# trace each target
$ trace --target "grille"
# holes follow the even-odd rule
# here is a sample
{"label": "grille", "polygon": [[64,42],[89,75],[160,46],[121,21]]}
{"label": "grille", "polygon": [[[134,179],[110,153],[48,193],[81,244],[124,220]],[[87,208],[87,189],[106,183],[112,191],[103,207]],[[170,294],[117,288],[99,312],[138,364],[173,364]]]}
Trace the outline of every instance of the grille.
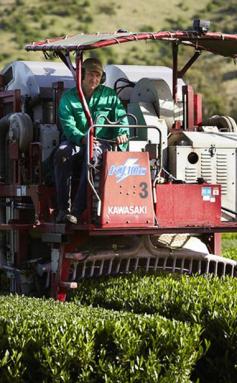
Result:
{"label": "grille", "polygon": [[212,158],[210,155],[210,153],[201,153],[201,176],[206,182],[211,183],[212,183],[212,178],[213,174],[212,169]]}
{"label": "grille", "polygon": [[228,175],[227,170],[228,166],[227,155],[224,153],[217,153],[216,168],[216,182],[222,186],[222,195],[227,195],[228,179]]}
{"label": "grille", "polygon": [[197,178],[197,171],[195,167],[185,167],[185,180],[186,182],[190,182],[191,183],[196,182]]}

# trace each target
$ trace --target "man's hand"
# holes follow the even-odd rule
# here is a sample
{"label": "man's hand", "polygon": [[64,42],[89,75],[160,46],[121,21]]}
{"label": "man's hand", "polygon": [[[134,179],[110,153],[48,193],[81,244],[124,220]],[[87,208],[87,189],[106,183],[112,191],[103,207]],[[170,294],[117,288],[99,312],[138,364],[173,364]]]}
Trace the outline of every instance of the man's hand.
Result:
{"label": "man's hand", "polygon": [[121,135],[116,137],[116,143],[119,144],[123,144],[128,142],[128,136],[125,134]]}

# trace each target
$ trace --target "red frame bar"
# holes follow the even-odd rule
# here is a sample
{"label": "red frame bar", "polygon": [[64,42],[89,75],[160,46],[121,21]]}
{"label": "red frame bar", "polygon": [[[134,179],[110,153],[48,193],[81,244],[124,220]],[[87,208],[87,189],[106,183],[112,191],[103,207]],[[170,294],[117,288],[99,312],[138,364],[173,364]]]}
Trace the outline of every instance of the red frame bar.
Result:
{"label": "red frame bar", "polygon": [[175,227],[160,227],[156,226],[148,228],[118,228],[114,229],[106,228],[99,228],[94,225],[89,224],[85,225],[76,225],[49,223],[41,222],[37,224],[12,222],[8,224],[0,223],[0,230],[2,231],[17,230],[21,231],[28,230],[35,230],[42,233],[53,233],[70,234],[74,232],[83,231],[83,232],[87,231],[89,234],[89,236],[112,235],[150,235],[154,234],[175,233],[193,233],[191,234],[200,233],[198,234],[207,233],[220,233],[237,232],[237,222],[223,223],[219,225],[206,227],[202,226],[182,226],[174,228]]}
{"label": "red frame bar", "polygon": [[[132,42],[142,40],[163,40],[172,41],[176,40],[182,43],[188,42],[188,45],[192,46],[197,50],[205,50],[217,54],[223,54],[223,55],[235,58],[237,55],[237,49],[233,49],[233,47],[228,47],[227,52],[224,52],[216,50],[212,50],[210,46],[206,47],[201,43],[203,42],[211,40],[223,41],[224,43],[237,40],[237,34],[227,34],[219,32],[208,32],[204,34],[200,34],[194,31],[177,31],[173,32],[167,31],[161,31],[157,32],[129,33],[122,34],[114,33],[114,38],[107,34],[101,34],[101,39],[90,44],[86,45],[75,43],[75,35],[70,35],[65,38],[65,36],[56,38],[48,39],[41,41],[35,42],[32,44],[27,44],[24,48],[28,51],[38,51],[36,50],[47,51],[51,50],[56,51],[65,50],[69,51],[76,50],[86,50],[99,48],[128,42]],[[70,37],[74,37],[74,43],[70,45],[63,44],[63,41],[67,41]],[[98,39],[98,34],[89,34],[89,36],[93,36]],[[56,44],[62,39],[62,44],[60,45]]]}
{"label": "red frame bar", "polygon": [[21,94],[20,90],[14,90],[12,91],[4,91],[0,92],[0,117],[3,117],[4,115],[4,104],[12,104],[12,112],[20,112],[21,110]]}
{"label": "red frame bar", "polygon": [[194,94],[194,126],[198,126],[202,124],[203,117],[202,116],[202,95],[198,93],[196,94]]}

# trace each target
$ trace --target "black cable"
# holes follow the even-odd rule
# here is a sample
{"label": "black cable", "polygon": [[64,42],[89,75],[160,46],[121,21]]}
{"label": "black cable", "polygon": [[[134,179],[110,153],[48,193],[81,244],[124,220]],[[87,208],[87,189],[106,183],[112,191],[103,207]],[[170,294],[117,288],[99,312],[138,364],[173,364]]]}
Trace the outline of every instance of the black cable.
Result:
{"label": "black cable", "polygon": [[[114,89],[119,96],[119,93],[126,88],[131,87],[133,88],[135,85],[135,83],[131,81],[126,78],[120,78],[116,80],[114,84]],[[124,85],[118,86],[119,81],[120,82],[123,82],[127,85]]]}

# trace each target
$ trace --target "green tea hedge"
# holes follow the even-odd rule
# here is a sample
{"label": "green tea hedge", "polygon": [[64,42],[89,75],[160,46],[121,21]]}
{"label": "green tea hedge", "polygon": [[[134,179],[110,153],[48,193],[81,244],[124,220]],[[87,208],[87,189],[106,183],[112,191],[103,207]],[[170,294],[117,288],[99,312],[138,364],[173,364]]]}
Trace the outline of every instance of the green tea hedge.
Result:
{"label": "green tea hedge", "polygon": [[164,318],[158,315],[142,315],[126,312],[118,312],[101,308],[81,307],[71,303],[62,304],[54,301],[21,297],[0,297],[0,381],[5,383],[22,382],[86,382],[91,383],[108,382],[129,383],[154,382],[169,383],[173,382],[182,383],[190,382],[190,378],[193,367],[204,351],[200,345],[201,325],[192,325]]}
{"label": "green tea hedge", "polygon": [[86,305],[90,304],[94,306],[136,313],[144,313],[161,315],[171,320],[175,319],[186,324],[200,324],[204,330],[201,337],[203,348],[206,343],[210,344],[209,350],[198,362],[192,375],[193,380],[199,378],[201,382],[224,382],[232,383],[237,382],[237,279],[229,277],[221,278],[199,276],[195,277],[167,275],[160,276],[148,275],[133,275],[89,281],[83,281],[73,298],[75,302]]}

